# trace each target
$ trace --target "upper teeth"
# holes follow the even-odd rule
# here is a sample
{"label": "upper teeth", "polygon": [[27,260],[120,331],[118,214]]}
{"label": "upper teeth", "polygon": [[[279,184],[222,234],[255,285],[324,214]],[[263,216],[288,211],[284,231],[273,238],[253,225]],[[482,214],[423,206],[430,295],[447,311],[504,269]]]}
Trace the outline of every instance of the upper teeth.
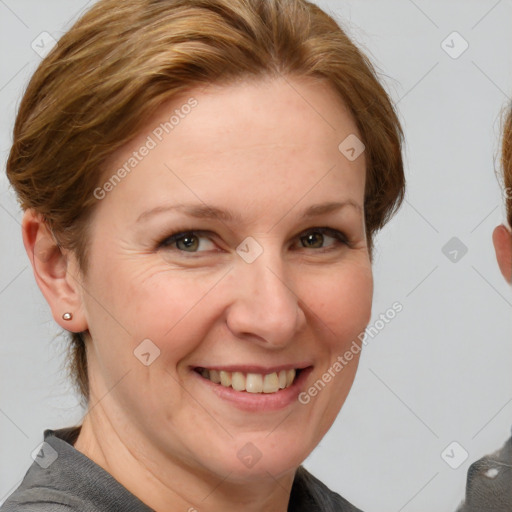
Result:
{"label": "upper teeth", "polygon": [[203,368],[200,372],[203,377],[226,387],[231,387],[238,391],[246,391],[252,393],[273,393],[288,387],[293,383],[296,373],[296,369],[284,370],[267,374],[246,373],[238,372],[230,372],[222,370],[209,370]]}

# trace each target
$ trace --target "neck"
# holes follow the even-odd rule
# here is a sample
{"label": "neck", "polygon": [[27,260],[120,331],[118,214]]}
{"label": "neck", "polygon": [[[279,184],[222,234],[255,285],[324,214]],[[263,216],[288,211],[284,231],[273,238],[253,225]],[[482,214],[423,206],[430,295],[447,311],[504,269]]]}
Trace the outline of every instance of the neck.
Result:
{"label": "neck", "polygon": [[135,427],[115,424],[109,418],[101,402],[97,402],[85,417],[81,430],[74,447],[109,473],[128,490],[149,507],[158,512],[198,512],[212,512],[220,510],[243,510],[249,512],[286,512],[294,477],[294,470],[277,480],[270,475],[252,482],[236,482],[228,475],[224,476],[213,474],[198,466],[194,467],[190,461],[176,459],[151,444]]}

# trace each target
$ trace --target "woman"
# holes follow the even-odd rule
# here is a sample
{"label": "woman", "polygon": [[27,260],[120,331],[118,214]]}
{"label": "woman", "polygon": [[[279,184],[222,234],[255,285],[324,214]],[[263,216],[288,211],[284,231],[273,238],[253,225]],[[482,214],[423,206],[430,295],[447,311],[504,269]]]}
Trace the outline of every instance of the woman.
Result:
{"label": "woman", "polygon": [[[499,450],[478,460],[471,465],[468,471],[465,502],[459,507],[458,512],[478,512],[482,510],[488,510],[492,512],[509,512],[512,508],[512,436]],[[498,265],[503,276],[508,283],[512,285],[512,234],[510,226],[512,225],[512,110],[509,109],[504,126],[501,158],[506,201],[507,222],[496,227],[493,233],[493,241]]]}
{"label": "woman", "polygon": [[[45,433],[45,443],[22,483],[1,510],[244,510],[249,511],[358,510],[307,472],[301,464],[330,428],[347,396],[355,375],[363,332],[370,318],[373,286],[371,266],[372,238],[402,203],[404,188],[400,127],[395,111],[368,61],[327,14],[305,0],[103,0],[94,5],[63,37],[34,74],[20,106],[7,171],[24,211],[22,235],[38,283],[58,324],[71,333],[73,376],[89,410],[80,426]],[[337,358],[351,352],[343,366]]]}

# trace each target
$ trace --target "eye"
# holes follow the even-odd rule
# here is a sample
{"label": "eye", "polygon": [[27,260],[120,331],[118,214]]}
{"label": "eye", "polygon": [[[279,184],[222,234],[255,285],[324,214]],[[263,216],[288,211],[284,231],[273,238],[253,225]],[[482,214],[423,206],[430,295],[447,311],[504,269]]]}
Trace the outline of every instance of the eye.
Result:
{"label": "eye", "polygon": [[[188,253],[200,252],[211,249],[214,245],[208,238],[205,232],[197,231],[188,231],[184,232],[179,232],[171,235],[159,243],[158,247],[161,248],[176,249],[183,252],[190,252]],[[208,247],[208,243],[210,243],[212,247]]]}
{"label": "eye", "polygon": [[[170,250],[192,254],[215,250],[216,246],[211,239],[214,234],[206,231],[200,231],[188,230],[174,233],[162,240],[158,245],[158,249]],[[350,245],[346,236],[341,232],[333,228],[321,227],[316,228],[312,228],[302,232],[297,238],[302,243],[302,248],[313,249],[328,250],[334,249],[338,246],[343,245]]]}
{"label": "eye", "polygon": [[349,245],[347,238],[342,232],[332,228],[312,228],[303,233],[300,237],[303,247],[313,249],[322,249],[326,248],[325,244],[329,239],[334,240],[334,243],[331,242],[327,247],[329,247],[340,244]]}

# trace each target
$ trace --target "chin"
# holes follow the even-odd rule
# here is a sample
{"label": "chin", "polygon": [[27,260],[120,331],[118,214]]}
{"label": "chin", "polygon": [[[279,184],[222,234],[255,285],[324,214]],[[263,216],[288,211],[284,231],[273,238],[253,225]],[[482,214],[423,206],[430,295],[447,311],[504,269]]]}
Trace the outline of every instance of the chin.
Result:
{"label": "chin", "polygon": [[308,440],[299,438],[291,432],[280,432],[277,436],[268,431],[259,435],[243,436],[243,440],[239,438],[235,444],[235,456],[227,456],[228,463],[225,469],[226,473],[231,472],[228,480],[241,483],[258,480],[266,481],[270,478],[277,479],[294,472],[297,468],[306,458],[315,446],[312,446],[310,450],[306,449],[308,445]]}

